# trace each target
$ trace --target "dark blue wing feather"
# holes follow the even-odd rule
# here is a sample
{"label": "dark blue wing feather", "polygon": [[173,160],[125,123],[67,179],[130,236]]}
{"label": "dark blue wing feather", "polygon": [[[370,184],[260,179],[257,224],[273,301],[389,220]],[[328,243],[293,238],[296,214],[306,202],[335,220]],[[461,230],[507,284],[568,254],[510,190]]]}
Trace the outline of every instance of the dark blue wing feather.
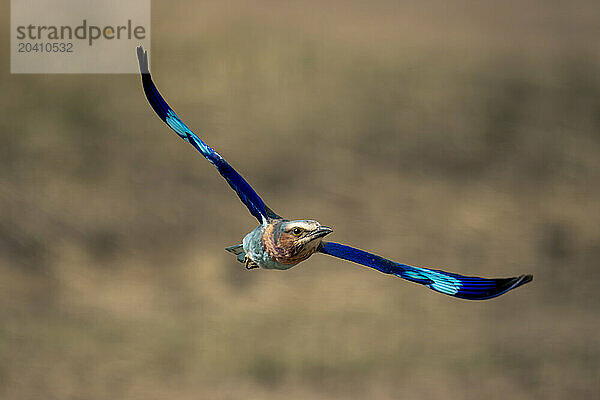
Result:
{"label": "dark blue wing feather", "polygon": [[188,128],[179,118],[162,97],[152,80],[149,70],[147,53],[140,45],[137,50],[143,87],[146,96],[150,104],[158,116],[183,139],[187,141],[209,161],[213,164],[253,215],[261,222],[265,219],[281,218],[265,205],[263,201],[248,183],[224,158],[205,143]]}
{"label": "dark blue wing feather", "polygon": [[532,275],[522,275],[518,277],[508,278],[490,279],[475,277],[469,277],[456,274],[397,263],[374,254],[348,246],[332,242],[323,242],[319,250],[320,252],[370,267],[387,274],[391,274],[426,286],[435,291],[455,297],[471,300],[482,300],[496,297],[529,282],[533,279]]}

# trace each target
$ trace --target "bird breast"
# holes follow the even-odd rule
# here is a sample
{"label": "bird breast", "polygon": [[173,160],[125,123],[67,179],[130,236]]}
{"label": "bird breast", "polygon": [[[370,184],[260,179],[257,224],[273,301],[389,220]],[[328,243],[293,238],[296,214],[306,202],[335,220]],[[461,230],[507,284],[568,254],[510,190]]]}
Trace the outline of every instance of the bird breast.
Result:
{"label": "bird breast", "polygon": [[303,244],[299,243],[296,237],[286,232],[276,232],[280,228],[277,223],[266,226],[262,236],[262,244],[268,255],[275,261],[284,265],[294,265],[309,258],[316,250],[318,246],[318,241],[314,241]]}

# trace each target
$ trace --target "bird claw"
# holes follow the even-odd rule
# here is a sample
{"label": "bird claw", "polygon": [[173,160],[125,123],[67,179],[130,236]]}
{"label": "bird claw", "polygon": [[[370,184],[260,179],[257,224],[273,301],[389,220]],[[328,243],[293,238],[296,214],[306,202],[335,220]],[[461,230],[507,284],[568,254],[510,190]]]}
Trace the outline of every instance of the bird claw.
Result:
{"label": "bird claw", "polygon": [[246,255],[245,262],[245,266],[247,270],[249,270],[259,268],[259,266],[253,261],[248,257]]}

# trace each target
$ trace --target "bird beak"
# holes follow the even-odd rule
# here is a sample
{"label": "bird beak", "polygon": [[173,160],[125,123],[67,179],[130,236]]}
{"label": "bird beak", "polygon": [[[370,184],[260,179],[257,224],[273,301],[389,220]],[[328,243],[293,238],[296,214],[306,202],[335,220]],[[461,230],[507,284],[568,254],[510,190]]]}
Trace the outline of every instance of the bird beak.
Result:
{"label": "bird beak", "polygon": [[318,229],[311,234],[311,239],[314,239],[323,237],[333,232],[333,229],[330,228],[326,226],[320,226]]}

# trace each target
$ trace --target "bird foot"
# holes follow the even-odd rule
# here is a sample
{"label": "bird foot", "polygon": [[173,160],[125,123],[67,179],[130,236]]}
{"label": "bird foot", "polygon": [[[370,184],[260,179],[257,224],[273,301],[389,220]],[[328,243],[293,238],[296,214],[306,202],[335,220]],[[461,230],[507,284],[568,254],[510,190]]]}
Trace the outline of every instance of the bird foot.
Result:
{"label": "bird foot", "polygon": [[245,258],[245,266],[247,270],[249,270],[259,268],[259,266],[247,256]]}

